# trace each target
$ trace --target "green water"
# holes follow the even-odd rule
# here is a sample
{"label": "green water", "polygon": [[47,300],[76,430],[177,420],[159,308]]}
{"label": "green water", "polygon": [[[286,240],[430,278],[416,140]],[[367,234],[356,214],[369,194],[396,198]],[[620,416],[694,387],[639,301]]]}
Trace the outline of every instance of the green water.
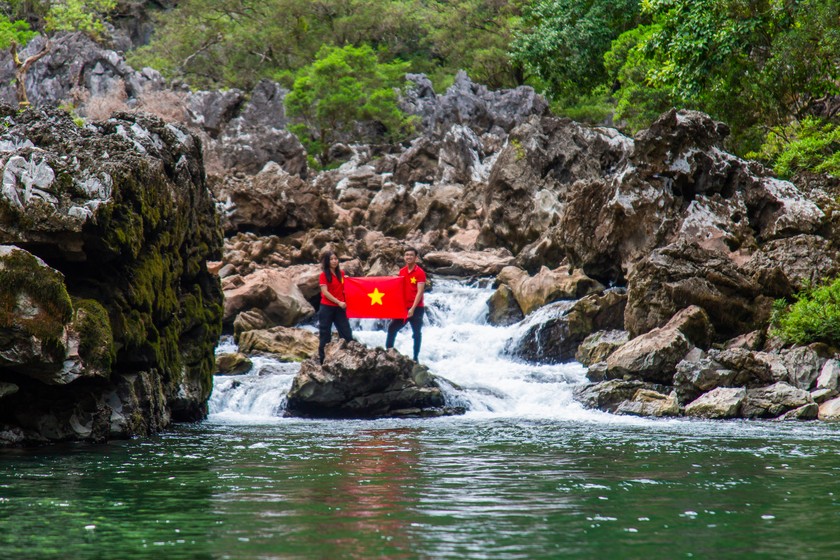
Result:
{"label": "green water", "polygon": [[337,422],[285,421],[259,426],[212,424],[185,425],[150,440],[0,452],[0,558],[495,558],[840,558],[840,427],[822,424],[622,421],[618,423],[458,419],[415,421]]}

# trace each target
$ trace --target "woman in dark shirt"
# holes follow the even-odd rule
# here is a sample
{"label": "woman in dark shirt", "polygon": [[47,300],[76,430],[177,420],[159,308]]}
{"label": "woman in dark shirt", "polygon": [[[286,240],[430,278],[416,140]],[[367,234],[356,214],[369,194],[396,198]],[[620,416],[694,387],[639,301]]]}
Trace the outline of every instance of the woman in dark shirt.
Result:
{"label": "woman in dark shirt", "polygon": [[321,295],[321,303],[319,311],[319,362],[323,363],[325,355],[325,347],[330,342],[332,325],[335,326],[342,339],[349,341],[353,339],[352,331],[346,313],[346,307],[344,291],[344,277],[340,269],[338,256],[333,251],[326,251],[321,258],[322,270],[319,279]]}

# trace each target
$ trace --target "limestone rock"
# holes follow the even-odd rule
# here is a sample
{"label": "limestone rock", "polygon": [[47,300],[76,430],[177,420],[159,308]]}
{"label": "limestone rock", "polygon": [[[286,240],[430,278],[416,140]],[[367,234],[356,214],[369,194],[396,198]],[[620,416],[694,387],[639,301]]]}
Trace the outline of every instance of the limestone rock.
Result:
{"label": "limestone rock", "polygon": [[809,393],[784,382],[778,382],[770,386],[762,388],[751,389],[747,390],[747,397],[742,408],[742,415],[747,418],[775,418],[787,412],[814,402]]}
{"label": "limestone rock", "polygon": [[246,373],[251,370],[253,365],[250,359],[244,354],[238,352],[236,353],[228,353],[216,355],[216,375],[238,375]]}
{"label": "limestone rock", "polygon": [[487,302],[488,306],[488,324],[499,326],[505,326],[517,323],[525,317],[514,297],[511,289],[506,284],[500,285]]}
{"label": "limestone rock", "polygon": [[453,252],[437,251],[426,253],[423,257],[423,261],[432,272],[447,275],[480,277],[494,276],[512,263],[514,259],[510,252],[503,249],[498,250],[476,251],[461,251]]}
{"label": "limestone rock", "polygon": [[354,341],[339,340],[328,345],[323,367],[314,360],[305,360],[288,395],[287,412],[292,415],[311,417],[345,417],[364,418],[411,415],[422,416],[436,416],[460,412],[444,406],[444,398],[436,381],[426,368],[415,363],[392,349],[387,351],[380,348],[370,349]]}
{"label": "limestone rock", "polygon": [[562,265],[553,270],[543,267],[535,276],[530,276],[524,271],[516,267],[510,266],[503,268],[497,278],[497,282],[510,286],[519,305],[525,315],[547,304],[560,299],[579,299],[587,295],[602,292],[605,287],[588,277],[579,270],[573,270],[567,265]]}
{"label": "limestone rock", "polygon": [[616,379],[578,387],[573,391],[574,399],[588,408],[593,408],[608,412],[614,412],[623,402],[632,400],[639,390],[643,390],[661,393],[666,389],[661,385],[634,380],[628,381]]}
{"label": "limestone rock", "polygon": [[277,326],[264,330],[250,330],[241,334],[238,344],[241,352],[252,355],[270,355],[281,361],[300,361],[317,355],[318,343],[318,335],[308,330]]}
{"label": "limestone rock", "polygon": [[606,330],[592,333],[583,340],[578,348],[575,357],[577,361],[587,366],[604,361],[617,349],[629,341],[629,333],[622,330]]}
{"label": "limestone rock", "polygon": [[628,279],[628,304],[625,320],[625,329],[635,336],[662,325],[681,308],[691,305],[699,306],[705,310],[718,336],[726,337],[750,331],[760,324],[766,324],[772,302],[770,298],[762,296],[760,287],[740,271],[730,259],[692,244],[680,242],[654,251],[637,265]]}
{"label": "limestone rock", "polygon": [[819,407],[818,419],[826,421],[840,421],[840,397],[838,397],[822,403]]}
{"label": "limestone rock", "polygon": [[634,379],[671,384],[677,365],[694,345],[708,344],[708,318],[701,308],[693,306],[683,310],[676,315],[663,327],[654,329],[629,341],[613,353],[607,358],[608,376],[614,378],[630,377]]}
{"label": "limestone rock", "polygon": [[[79,128],[65,112],[30,110],[20,113],[7,107],[0,109],[7,124],[0,138],[4,153],[0,243],[9,246],[3,253],[18,263],[4,262],[5,273],[14,276],[29,266],[32,276],[15,288],[14,298],[0,304],[8,320],[0,320],[0,345],[6,353],[0,365],[0,383],[11,373],[28,372],[32,381],[4,399],[2,421],[21,437],[16,444],[73,439],[99,440],[150,434],[174,420],[202,419],[212,385],[213,351],[221,331],[221,291],[217,278],[208,273],[206,261],[219,257],[222,245],[214,203],[205,183],[199,141],[184,128],[149,116],[119,113],[107,121]],[[119,410],[129,410],[137,419],[118,420]],[[37,256],[53,269],[34,264]]]}
{"label": "limestone rock", "polygon": [[225,300],[223,320],[231,324],[240,312],[258,309],[275,325],[292,326],[313,315],[315,311],[298,286],[289,272],[269,269],[261,269],[243,278],[237,276],[225,278],[223,284]]}
{"label": "limestone rock", "polygon": [[509,351],[514,355],[531,361],[552,362],[564,362],[573,361],[578,347],[587,336],[594,331],[620,328],[622,322],[625,302],[625,296],[620,290],[608,290],[601,294],[593,294],[576,301],[562,301],[544,306],[526,318],[521,325],[521,334],[508,343]]}
{"label": "limestone rock", "polygon": [[620,414],[640,416],[658,417],[667,416],[680,416],[680,408],[677,400],[676,393],[672,392],[668,395],[655,391],[644,389],[639,389],[635,394],[632,399],[624,401],[616,408],[615,413]]}
{"label": "limestone rock", "polygon": [[743,388],[732,388],[718,387],[694,400],[685,407],[685,412],[686,416],[717,419],[730,418],[738,417],[745,400],[747,391]]}

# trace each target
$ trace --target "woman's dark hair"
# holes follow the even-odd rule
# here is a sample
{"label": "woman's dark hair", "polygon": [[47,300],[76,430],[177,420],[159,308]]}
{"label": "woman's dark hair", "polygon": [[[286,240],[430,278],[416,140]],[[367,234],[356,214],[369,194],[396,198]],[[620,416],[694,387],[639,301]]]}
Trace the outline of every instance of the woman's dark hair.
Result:
{"label": "woman's dark hair", "polygon": [[[332,273],[330,267],[330,259],[335,253],[331,251],[325,251],[322,256],[321,260],[322,270],[325,274],[327,282],[328,283],[332,282]],[[338,275],[339,280],[341,280],[343,276],[339,264],[336,268]]]}

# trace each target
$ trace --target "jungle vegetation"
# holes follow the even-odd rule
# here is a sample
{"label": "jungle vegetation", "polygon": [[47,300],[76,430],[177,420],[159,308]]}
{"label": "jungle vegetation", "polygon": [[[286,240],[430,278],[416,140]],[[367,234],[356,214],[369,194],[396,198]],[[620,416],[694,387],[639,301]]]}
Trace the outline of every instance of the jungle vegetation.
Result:
{"label": "jungle vegetation", "polygon": [[[439,92],[449,85],[458,69],[464,69],[473,80],[495,89],[529,84],[548,98],[555,113],[595,124],[611,124],[630,134],[649,125],[662,111],[672,107],[702,110],[732,127],[728,148],[739,155],[760,159],[785,178],[804,170],[839,175],[840,67],[840,4],[834,0],[184,0],[151,4],[174,4],[174,8],[157,12],[155,32],[150,43],[127,54],[135,67],[150,66],[197,89],[236,87],[247,91],[262,78],[276,79],[293,91],[293,110],[306,115],[308,142],[322,142],[314,103],[332,103],[314,84],[319,78],[317,67],[355,49],[366,54],[366,64],[341,75],[347,87],[335,106],[320,111],[334,119],[338,110],[342,123],[357,118],[356,109],[375,99],[379,112],[391,119],[390,134],[407,128],[393,113],[384,89],[403,85],[393,68],[428,74]],[[0,39],[11,34],[78,28],[94,36],[100,33],[99,22],[137,0],[19,0],[1,3]],[[358,95],[358,103],[347,103],[349,94]]]}

